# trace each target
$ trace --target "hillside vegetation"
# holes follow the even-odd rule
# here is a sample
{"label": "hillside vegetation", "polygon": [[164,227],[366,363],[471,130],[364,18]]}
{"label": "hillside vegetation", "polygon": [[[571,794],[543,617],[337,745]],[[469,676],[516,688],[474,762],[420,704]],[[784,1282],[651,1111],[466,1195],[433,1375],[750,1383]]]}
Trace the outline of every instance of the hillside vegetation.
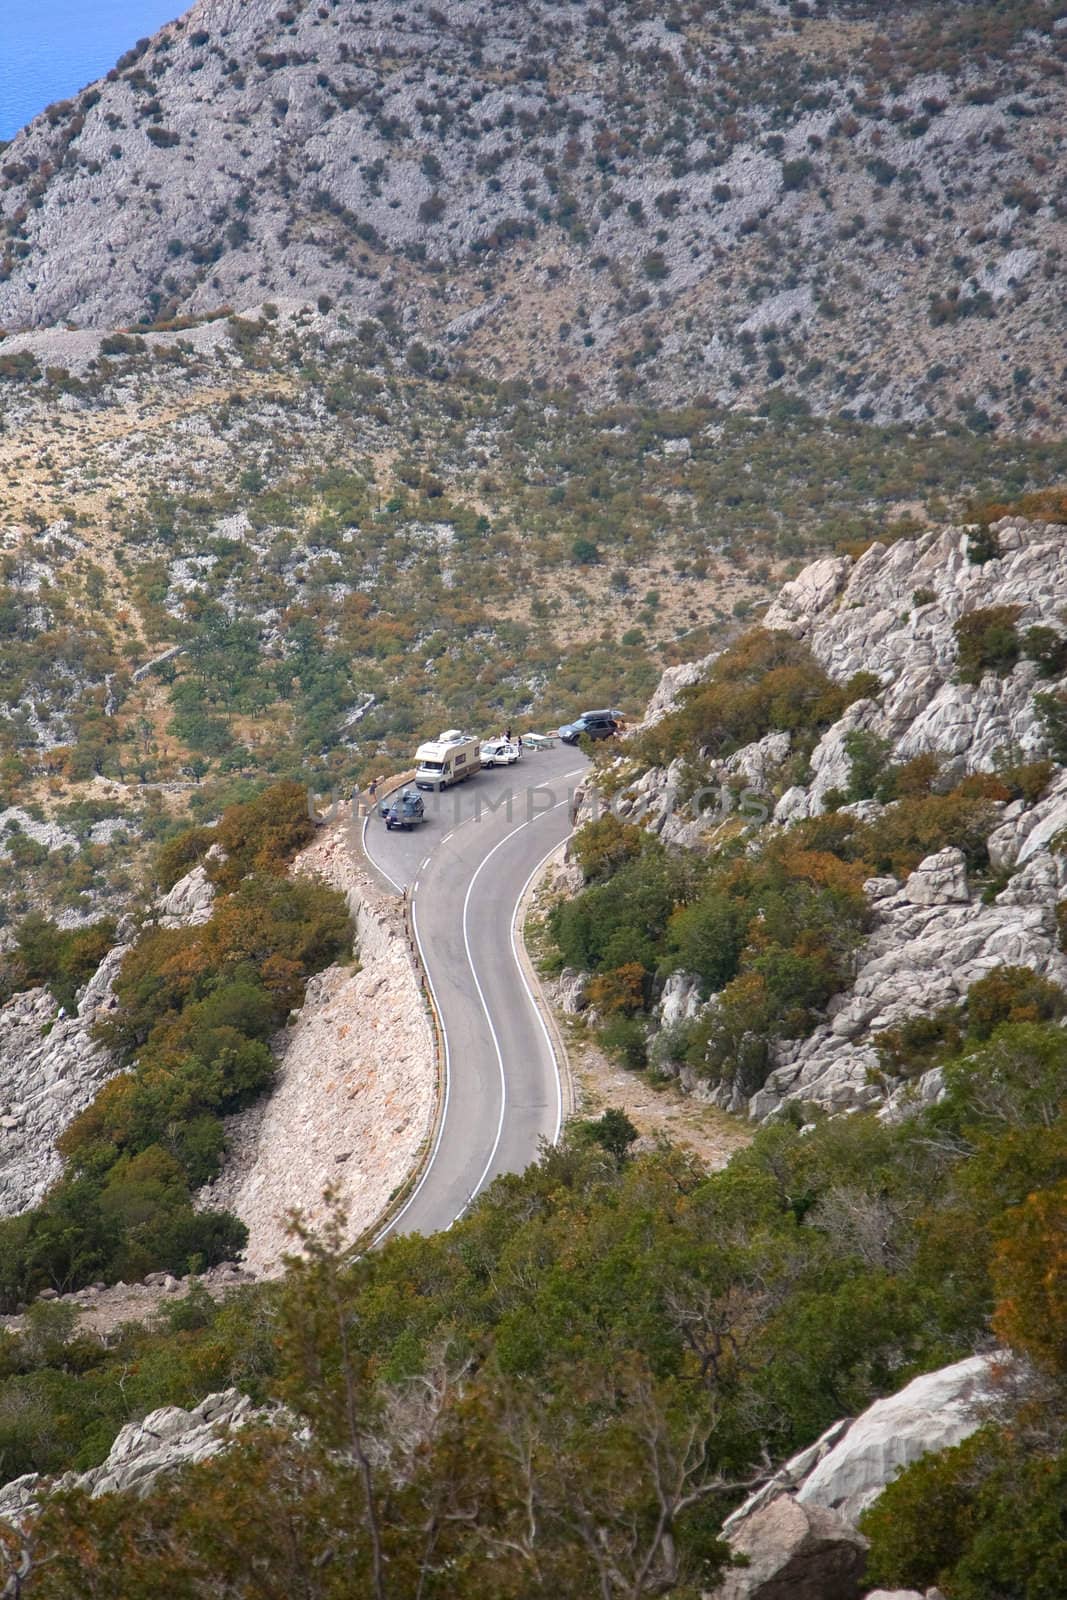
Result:
{"label": "hillside vegetation", "polygon": [[[29,1396],[47,1419],[35,1445],[10,1411],[11,1460],[48,1467],[100,1459],[105,1444],[87,1401],[95,1395],[113,1420],[166,1399],[187,1401],[222,1375],[296,1413],[241,1434],[228,1453],[157,1487],[146,1499],[61,1497],[37,1526],[27,1596],[104,1600],[163,1591],[182,1600],[300,1593],[314,1597],[484,1594],[491,1597],[699,1595],[721,1570],[720,1519],[755,1474],[912,1374],[962,1354],[995,1332],[1023,1362],[1003,1415],[964,1447],[907,1472],[871,1520],[873,1568],[884,1582],[935,1581],[965,1600],[1051,1600],[1066,1551],[1053,1511],[1063,1474],[1064,1352],[1056,1298],[1043,1287],[1055,1265],[1067,1159],[1065,1034],[1057,1026],[1008,1022],[949,1062],[944,1103],[894,1128],[865,1115],[822,1123],[802,1137],[786,1124],[765,1130],[715,1176],[669,1148],[632,1156],[632,1131],[616,1113],[579,1127],[525,1176],[500,1179],[464,1220],[437,1238],[400,1240],[350,1266],[323,1240],[278,1288],[255,1290],[221,1312],[200,1296],[173,1306],[163,1338],[128,1335],[109,1353],[42,1317],[5,1348],[7,1396]],[[136,1376],[129,1393],[117,1379],[133,1358]]]}
{"label": "hillside vegetation", "polygon": [[416,742],[448,725],[554,727],[589,702],[640,712],[663,664],[701,653],[728,635],[805,554],[911,528],[911,519],[1029,492],[1067,472],[1065,446],[1054,441],[989,438],[957,425],[936,439],[919,430],[816,418],[777,388],[751,416],[705,401],[669,411],[628,404],[589,410],[576,393],[414,369],[411,349],[395,325],[269,304],[255,318],[223,317],[142,340],[55,333],[52,352],[0,376],[5,408],[0,445],[0,519],[6,526],[0,630],[0,787],[7,844],[0,871],[13,915],[103,916],[126,904],[152,846],[187,808],[206,818],[269,778],[300,777],[319,792],[344,790],[388,766],[404,767]]}

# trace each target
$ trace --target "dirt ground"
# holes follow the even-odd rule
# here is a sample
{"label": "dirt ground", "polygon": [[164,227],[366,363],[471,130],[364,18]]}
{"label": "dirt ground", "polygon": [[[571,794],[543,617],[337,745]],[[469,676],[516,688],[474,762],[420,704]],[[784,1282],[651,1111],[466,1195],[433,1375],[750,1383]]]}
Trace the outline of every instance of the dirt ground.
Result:
{"label": "dirt ground", "polygon": [[734,1152],[748,1143],[752,1134],[745,1123],[681,1090],[675,1082],[653,1082],[648,1074],[625,1069],[603,1054],[582,1023],[556,1012],[558,1022],[567,1046],[581,1116],[595,1117],[611,1106],[625,1112],[644,1139],[652,1142],[662,1135],[677,1145],[693,1151],[712,1171],[724,1167]]}

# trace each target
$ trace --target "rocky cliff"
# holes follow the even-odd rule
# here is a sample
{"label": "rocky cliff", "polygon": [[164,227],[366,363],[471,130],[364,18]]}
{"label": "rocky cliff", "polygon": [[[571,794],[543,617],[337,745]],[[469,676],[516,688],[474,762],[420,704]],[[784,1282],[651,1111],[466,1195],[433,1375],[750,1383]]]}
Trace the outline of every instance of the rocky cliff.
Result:
{"label": "rocky cliff", "polygon": [[67,1016],[44,987],[19,993],[0,1009],[0,1095],[4,1107],[0,1115],[0,1215],[11,1215],[34,1205],[60,1173],[62,1163],[54,1142],[61,1130],[91,1102],[102,1083],[116,1071],[110,1052],[92,1038],[93,1023],[114,1003],[110,989],[128,947],[120,944],[111,950],[99,970],[80,993],[76,1013]]}
{"label": "rocky cliff", "polygon": [[[1050,2],[981,10],[935,0],[824,0],[660,6],[637,0],[608,8],[553,0],[416,0],[399,11],[385,0],[201,0],[188,14],[126,54],[105,80],[40,115],[0,158],[0,327],[142,324],[285,296],[318,298],[439,347],[419,362],[464,358],[503,375],[566,372],[602,393],[645,391],[673,401],[707,391],[741,404],[782,383],[817,408],[886,419],[965,414],[986,427],[999,415],[1036,428],[1064,414],[1062,295],[1064,194],[1055,161],[1066,30]],[[960,342],[961,322],[982,334]]]}
{"label": "rocky cliff", "polygon": [[[279,1067],[270,1095],[228,1120],[229,1157],[221,1176],[201,1194],[202,1203],[235,1211],[250,1229],[245,1265],[256,1276],[277,1274],[283,1252],[291,1246],[286,1216],[297,1209],[314,1225],[324,1216],[323,1192],[331,1188],[346,1211],[350,1236],[356,1238],[381,1214],[392,1194],[408,1175],[433,1124],[437,1083],[433,1037],[398,904],[377,890],[345,825],[328,826],[295,861],[293,871],[320,876],[347,896],[354,920],[359,962],[328,967],[309,982],[300,1012],[272,1043]],[[111,986],[129,946],[117,945],[79,996],[76,1014],[63,1015],[45,988],[17,994],[0,1012],[0,1216],[20,1213],[39,1201],[63,1168],[54,1140],[116,1070],[111,1054],[93,1038],[93,1024],[113,1002]],[[210,916],[214,889],[200,865],[176,883],[156,907],[163,926],[197,925]]]}
{"label": "rocky cliff", "polygon": [[[1067,581],[1065,529],[1006,518],[992,530],[995,556],[975,562],[977,531],[955,528],[868,549],[856,560],[846,556],[815,562],[786,587],[762,624],[806,640],[816,660],[840,684],[861,672],[873,674],[872,693],[854,702],[814,745],[802,783],[787,781],[793,740],[777,732],[706,768],[710,784],[745,782],[762,795],[771,826],[784,827],[842,804],[852,777],[851,735],[866,733],[886,765],[928,755],[940,761],[939,786],[1047,754],[1049,735],[1035,708],[1035,695],[1060,696],[1067,684],[1062,661],[1017,660],[960,677],[959,619],[1006,609],[1016,641],[1038,627],[1061,639]],[[899,1097],[876,1048],[879,1034],[918,1014],[928,1015],[962,1000],[971,985],[999,966],[1026,967],[1064,986],[1067,982],[1062,926],[1067,866],[1061,842],[1067,823],[1067,771],[1052,760],[1037,798],[991,799],[987,851],[993,878],[973,886],[960,848],[937,849],[903,879],[878,876],[865,883],[871,927],[857,954],[851,985],[831,1000],[826,1016],[807,1037],[774,1043],[774,1067],[762,1089],[748,1097],[732,1086],[713,1091],[719,1102],[763,1119],[791,1101],[838,1112]],[[709,838],[709,823],[678,802],[684,762],[636,776],[620,802],[622,814],[641,815],[668,843],[699,846]],[[705,1010],[696,979],[674,972],[658,1005],[659,1020],[666,1031]],[[699,666],[671,672],[653,701],[648,726],[667,713],[677,694],[709,668],[711,658]],[[941,1077],[936,1068],[906,1089],[909,1096],[937,1096]],[[875,824],[888,808],[873,798],[844,807]]]}
{"label": "rocky cliff", "polygon": [[408,1177],[431,1130],[436,1107],[437,1075],[434,1041],[399,903],[376,889],[344,825],[330,827],[297,858],[294,870],[319,876],[348,896],[356,926],[359,961],[357,968],[329,967],[310,981],[300,1015],[277,1043],[280,1070],[270,1096],[229,1120],[230,1158],[221,1177],[204,1193],[205,1202],[235,1211],[250,1229],[245,1264],[258,1275],[277,1274],[284,1253],[295,1248],[287,1227],[287,1214],[298,1209],[309,1224],[319,1225],[328,1215],[323,1193],[328,1187],[346,1211],[348,1237],[355,1240],[380,1216],[394,1192]]}

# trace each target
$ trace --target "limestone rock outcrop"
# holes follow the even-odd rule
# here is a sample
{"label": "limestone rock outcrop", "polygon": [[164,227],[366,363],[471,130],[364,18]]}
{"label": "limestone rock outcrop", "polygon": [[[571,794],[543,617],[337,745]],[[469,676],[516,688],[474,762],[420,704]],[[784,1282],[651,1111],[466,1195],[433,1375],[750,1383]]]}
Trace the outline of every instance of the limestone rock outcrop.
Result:
{"label": "limestone rock outcrop", "polygon": [[866,1564],[867,1541],[841,1517],[818,1506],[805,1506],[786,1496],[780,1496],[739,1525],[728,1541],[735,1555],[746,1558],[748,1565],[730,1572],[714,1593],[714,1600],[857,1600],[863,1591],[863,1576]]}
{"label": "limestone rock outcrop", "polygon": [[75,1014],[66,1014],[43,987],[18,993],[0,1009],[0,1215],[11,1215],[36,1203],[61,1171],[61,1159],[55,1148],[55,1138],[90,1103],[101,1084],[117,1070],[111,1054],[91,1036],[95,1021],[113,1005],[112,986],[128,946],[118,945],[111,950],[81,994]]}
{"label": "limestone rock outcrop", "polygon": [[800,1504],[833,1510],[852,1524],[902,1469],[925,1455],[958,1444],[976,1430],[982,1419],[982,1406],[989,1398],[996,1371],[1009,1357],[1001,1354],[974,1356],[916,1379],[896,1394],[876,1402],[850,1425],[839,1442],[815,1465],[797,1491],[796,1497]]}
{"label": "limestone rock outcrop", "polygon": [[211,1458],[227,1447],[229,1433],[263,1416],[254,1410],[251,1400],[234,1389],[212,1393],[191,1410],[175,1407],[164,1407],[120,1429],[104,1463],[84,1473],[69,1473],[50,1481],[29,1473],[0,1487],[0,1521],[18,1523],[33,1512],[45,1493],[77,1487],[95,1498],[111,1493],[146,1494],[161,1474]]}
{"label": "limestone rock outcrop", "polygon": [[980,1426],[1000,1377],[1009,1370],[1010,1356],[999,1352],[974,1356],[916,1378],[895,1394],[877,1401],[857,1418],[836,1421],[815,1443],[793,1457],[724,1521],[724,1533],[733,1539],[772,1503],[793,1500],[804,1506],[832,1512],[851,1526],[901,1470],[926,1455],[960,1443]]}
{"label": "limestone rock outcrop", "polygon": [[[995,607],[1014,607],[1019,638],[1033,625],[1062,633],[1067,580],[1067,529],[1005,517],[992,530],[999,553],[979,564],[969,559],[975,530],[951,527],[887,545],[875,543],[857,560],[837,556],[814,562],[785,587],[761,624],[804,639],[823,668],[839,683],[869,671],[882,685],[876,695],[855,701],[818,741],[808,761],[805,781],[785,785],[792,742],[787,734],[773,732],[722,761],[707,761],[703,811],[684,800],[685,762],[646,771],[629,784],[617,809],[640,820],[669,845],[705,847],[738,805],[737,778],[750,786],[749,804],[739,804],[744,821],[760,820],[760,806],[782,827],[823,812],[830,791],[846,791],[851,777],[850,734],[863,730],[885,741],[887,762],[936,754],[946,786],[974,772],[992,772],[1000,761],[1033,761],[1046,753],[1034,694],[1067,692],[1067,676],[1040,678],[1036,662],[1021,659],[1001,677],[987,671],[977,684],[959,683],[955,624],[966,612]],[[927,855],[904,880],[881,876],[864,885],[871,908],[871,931],[856,956],[853,983],[830,1003],[824,1019],[806,1039],[774,1042],[771,1071],[752,1097],[730,1085],[709,1088],[677,1065],[682,1079],[724,1107],[764,1120],[789,1100],[837,1113],[891,1101],[898,1111],[905,1101],[880,1069],[875,1036],[911,1016],[958,1003],[973,983],[1000,965],[1024,966],[1067,986],[1067,964],[1056,916],[1067,894],[1067,854],[1056,845],[1067,829],[1067,772],[1060,769],[1037,801],[994,802],[988,853],[999,882],[971,884],[963,852],[950,846]],[[702,1002],[688,994],[683,1014],[673,978],[658,1007],[664,1032],[694,1014]],[[692,676],[671,668],[654,700],[656,719],[664,716]],[[875,827],[887,808],[870,798],[842,807]],[[911,1104],[937,1097],[937,1075],[909,1090]],[[695,664],[704,673],[714,657]]]}
{"label": "limestone rock outcrop", "polygon": [[[992,529],[1002,554],[977,565],[968,558],[973,529],[950,528],[888,545],[873,543],[854,564],[846,557],[814,563],[785,589],[763,618],[765,628],[783,630],[807,641],[815,657],[838,683],[862,671],[877,674],[884,689],[878,701],[860,701],[846,713],[845,728],[861,726],[890,742],[892,759],[903,760],[929,752],[946,758],[951,775],[992,769],[999,751],[1015,751],[1022,760],[1042,753],[1041,729],[1033,703],[1035,690],[1056,687],[1039,678],[1036,664],[1024,660],[1002,679],[989,672],[976,685],[954,682],[958,654],[953,625],[967,611],[1017,605],[1019,633],[1038,625],[1057,627],[1067,591],[1067,529],[1005,517]],[[808,788],[805,815],[817,812],[828,789],[839,786],[848,769],[829,757],[841,747],[841,723],[824,735],[810,762],[816,778]]]}
{"label": "limestone rock outcrop", "polygon": [[212,913],[215,890],[203,866],[199,864],[178,880],[161,900],[158,909],[158,919],[161,925],[169,928],[200,925],[208,921]]}

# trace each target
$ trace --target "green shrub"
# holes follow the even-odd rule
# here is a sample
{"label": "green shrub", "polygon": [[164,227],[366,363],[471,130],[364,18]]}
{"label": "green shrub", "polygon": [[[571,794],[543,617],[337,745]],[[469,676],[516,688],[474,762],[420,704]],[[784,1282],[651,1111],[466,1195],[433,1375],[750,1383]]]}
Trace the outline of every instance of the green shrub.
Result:
{"label": "green shrub", "polygon": [[647,1032],[638,1019],[619,1015],[611,1018],[600,1028],[598,1037],[605,1050],[618,1059],[623,1066],[630,1070],[642,1070],[647,1064]]}
{"label": "green shrub", "polygon": [[1055,678],[1061,675],[1067,667],[1067,637],[1049,626],[1032,626],[1023,636],[1021,649],[1024,657],[1038,664],[1041,677],[1046,678]]}
{"label": "green shrub", "polygon": [[1058,1021],[1067,1011],[1067,995],[1059,985],[1026,967],[1004,966],[995,969],[969,987],[967,998],[967,1022],[970,1035],[979,1040],[987,1040],[1001,1024]]}
{"label": "green shrub", "polygon": [[622,823],[612,811],[585,825],[574,837],[572,848],[582,869],[584,880],[588,883],[610,877],[623,863],[640,855],[644,836],[642,830],[635,825]]}
{"label": "green shrub", "polygon": [[748,632],[713,663],[707,679],[682,691],[681,704],[638,740],[638,752],[652,764],[665,765],[679,755],[707,751],[712,758],[722,758],[773,730],[790,731],[811,743],[836,720],[849,703],[870,693],[880,680],[867,673],[844,688],[834,684],[812,656],[807,646],[790,635],[756,628]]}
{"label": "green shrub", "polygon": [[954,1448],[930,1454],[904,1471],[861,1519],[861,1529],[871,1541],[867,1580],[892,1587],[941,1587],[956,1600],[1059,1600],[1067,1557],[1067,1536],[1062,1511],[1067,1489],[1067,1452],[1030,1455],[1009,1437],[988,1426]]}
{"label": "green shrub", "polygon": [[1054,761],[1063,764],[1067,763],[1067,694],[1045,692],[1034,695],[1034,704],[1041,726],[1046,747]]}
{"label": "green shrub", "polygon": [[78,992],[93,975],[115,942],[116,926],[112,919],[104,919],[82,929],[61,930],[41,914],[35,912],[29,914],[16,928],[18,978],[15,986],[24,987],[30,984],[47,983],[57,1003],[70,1011],[74,1010]]}
{"label": "green shrub", "polygon": [[160,847],[155,860],[155,877],[161,892],[168,892],[178,880],[203,861],[208,850],[215,841],[216,829],[202,826],[184,829]]}
{"label": "green shrub", "polygon": [[962,683],[977,684],[985,671],[992,671],[1001,676],[1010,673],[1020,657],[1021,645],[1015,626],[1016,621],[1022,610],[1022,606],[1010,605],[979,609],[963,614],[953,625],[958,647],[959,678]]}
{"label": "green shrub", "polygon": [[282,874],[296,851],[314,836],[315,826],[309,813],[307,789],[295,781],[287,780],[267,788],[252,801],[226,808],[215,832],[215,838],[225,858],[212,864],[210,876],[222,888],[232,889],[249,873]]}
{"label": "green shrub", "polygon": [[990,560],[999,558],[1001,554],[998,536],[990,526],[982,525],[967,534],[967,554],[970,564],[983,565]]}

